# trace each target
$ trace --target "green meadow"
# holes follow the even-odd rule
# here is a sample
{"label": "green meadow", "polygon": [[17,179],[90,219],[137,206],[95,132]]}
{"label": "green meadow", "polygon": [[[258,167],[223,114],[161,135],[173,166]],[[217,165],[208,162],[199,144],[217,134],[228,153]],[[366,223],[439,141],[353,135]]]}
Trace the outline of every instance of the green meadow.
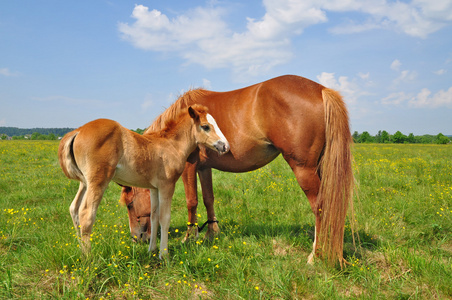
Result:
{"label": "green meadow", "polygon": [[[187,215],[182,182],[178,182],[173,201],[168,260],[160,261],[156,253],[148,253],[146,245],[133,243],[130,238],[126,208],[118,204],[120,188],[112,182],[99,207],[92,237],[92,253],[85,258],[80,250],[69,212],[69,206],[78,188],[78,182],[67,179],[60,169],[57,157],[58,141],[0,141],[0,299],[287,299],[452,299],[452,145],[357,144],[353,147],[356,183],[355,208],[355,247],[349,222],[345,233],[344,256],[350,264],[343,269],[330,267],[318,260],[313,266],[305,264],[313,243],[314,218],[307,200],[298,185],[289,167],[281,157],[265,167],[253,172],[237,174],[214,171],[214,187],[216,198],[216,213],[222,232],[211,242],[202,240],[203,232],[198,240],[181,243],[186,229]],[[206,220],[205,209],[201,203],[198,210],[200,223]]]}

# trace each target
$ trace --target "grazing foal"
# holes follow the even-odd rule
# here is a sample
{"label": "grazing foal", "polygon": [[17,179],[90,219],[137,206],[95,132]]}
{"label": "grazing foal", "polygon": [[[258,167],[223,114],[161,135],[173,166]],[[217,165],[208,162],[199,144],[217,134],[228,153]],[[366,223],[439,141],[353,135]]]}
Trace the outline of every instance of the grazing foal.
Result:
{"label": "grazing foal", "polygon": [[60,143],[58,154],[61,167],[68,178],[80,181],[79,189],[70,207],[70,211],[73,222],[81,241],[82,252],[87,253],[91,250],[90,236],[98,207],[104,193],[110,181],[123,185],[147,188],[151,189],[151,222],[152,226],[149,250],[153,252],[157,247],[157,230],[160,223],[161,232],[160,257],[168,252],[168,233],[170,221],[170,206],[176,182],[183,172],[187,158],[196,148],[200,144],[220,154],[226,153],[229,149],[229,144],[211,116],[207,112],[207,108],[200,105],[194,105],[187,108],[181,108],[175,117],[166,122],[165,128],[161,131],[140,135],[129,130],[112,120],[101,119],[90,122],[64,136]]}

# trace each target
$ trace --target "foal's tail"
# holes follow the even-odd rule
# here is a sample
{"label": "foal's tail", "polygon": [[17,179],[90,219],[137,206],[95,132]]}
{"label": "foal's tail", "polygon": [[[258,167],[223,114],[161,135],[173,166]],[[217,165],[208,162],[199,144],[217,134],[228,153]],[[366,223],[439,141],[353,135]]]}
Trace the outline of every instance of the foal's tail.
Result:
{"label": "foal's tail", "polygon": [[58,152],[58,156],[60,165],[62,169],[65,174],[69,179],[73,179],[83,181],[83,175],[76,162],[74,155],[73,148],[73,144],[76,137],[79,131],[73,131],[68,133],[64,136],[60,142]]}
{"label": "foal's tail", "polygon": [[321,184],[318,196],[318,203],[321,216],[319,235],[319,243],[323,254],[331,264],[335,264],[338,260],[342,267],[343,260],[343,246],[345,223],[348,208],[350,207],[351,211],[351,215],[353,218],[353,193],[354,179],[352,167],[352,156],[351,151],[352,139],[349,124],[348,113],[344,102],[339,94],[333,90],[326,88],[321,91],[324,102],[326,132],[326,142],[323,156],[320,163],[320,170]]}

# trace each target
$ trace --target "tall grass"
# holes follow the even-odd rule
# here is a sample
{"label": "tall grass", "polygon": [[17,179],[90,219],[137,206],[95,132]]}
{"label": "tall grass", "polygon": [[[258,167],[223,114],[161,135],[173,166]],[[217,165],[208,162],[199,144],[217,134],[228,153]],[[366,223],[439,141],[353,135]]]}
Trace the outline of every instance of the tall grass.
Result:
{"label": "tall grass", "polygon": [[[214,172],[217,217],[222,231],[213,242],[198,240],[182,244],[187,217],[182,183],[178,182],[173,202],[168,261],[161,261],[155,253],[148,253],[146,245],[132,243],[129,233],[126,209],[118,204],[120,188],[111,183],[99,208],[92,238],[93,249],[89,257],[82,256],[75,234],[68,208],[78,188],[78,183],[65,178],[57,162],[57,141],[2,141],[0,145],[0,298],[129,299],[292,299],[452,299],[452,147],[435,145],[356,145],[354,150],[357,185],[356,213],[358,248],[353,247],[350,226],[346,228],[344,255],[350,263],[344,270],[330,268],[318,260],[313,267],[305,264],[312,247],[314,219],[307,200],[301,191],[290,169],[281,157],[260,170],[242,174]],[[200,204],[199,221],[206,219],[205,209]]]}

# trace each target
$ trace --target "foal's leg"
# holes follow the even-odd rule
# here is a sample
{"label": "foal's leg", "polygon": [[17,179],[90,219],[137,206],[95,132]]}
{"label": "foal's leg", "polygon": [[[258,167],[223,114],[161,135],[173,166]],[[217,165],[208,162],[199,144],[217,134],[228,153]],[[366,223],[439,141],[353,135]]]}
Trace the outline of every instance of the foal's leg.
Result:
{"label": "foal's leg", "polygon": [[74,199],[71,204],[69,209],[73,223],[75,229],[77,233],[77,237],[80,238],[80,227],[79,212],[79,208],[85,194],[86,190],[86,185],[82,182],[80,182],[78,191]]}
{"label": "foal's leg", "polygon": [[311,253],[308,258],[308,264],[312,264],[314,262],[314,258],[318,256],[318,252],[319,246],[317,242],[318,240],[318,233],[320,229],[320,220],[321,216],[320,212],[320,208],[317,202],[317,196],[319,192],[320,186],[320,179],[317,173],[317,166],[308,167],[304,165],[301,165],[294,161],[290,159],[286,159],[291,167],[297,179],[298,183],[305,193],[310,203],[311,209],[315,216],[315,235],[313,245],[313,249]]}
{"label": "foal's leg", "polygon": [[168,235],[171,217],[171,204],[173,193],[174,195],[175,184],[171,183],[166,186],[159,189],[159,221],[161,228],[161,232],[160,251],[159,258],[161,259],[168,256]]}
{"label": "foal's leg", "polygon": [[[206,208],[207,214],[207,221],[217,221],[214,210],[214,195],[212,183],[212,168],[207,168],[202,170],[197,170],[200,178],[201,185],[204,204]],[[208,228],[205,237],[210,240],[213,240],[214,236],[220,232],[217,222],[208,224]]]}
{"label": "foal's leg", "polygon": [[103,195],[108,185],[108,181],[101,185],[93,184],[88,184],[85,196],[82,201],[79,208],[80,230],[81,238],[81,242],[82,252],[86,254],[90,252],[91,248],[90,237],[91,239],[92,228],[95,221],[97,210],[100,203]]}
{"label": "foal's leg", "polygon": [[196,175],[197,164],[187,162],[182,176],[185,191],[187,208],[188,210],[188,222],[189,222],[186,234],[182,242],[184,242],[190,238],[198,238],[197,215],[198,198],[197,191],[197,173]]}
{"label": "foal's leg", "polygon": [[158,189],[152,188],[150,190],[151,212],[150,220],[151,224],[151,234],[149,248],[149,252],[154,251],[157,247],[157,236],[159,225],[159,193]]}

